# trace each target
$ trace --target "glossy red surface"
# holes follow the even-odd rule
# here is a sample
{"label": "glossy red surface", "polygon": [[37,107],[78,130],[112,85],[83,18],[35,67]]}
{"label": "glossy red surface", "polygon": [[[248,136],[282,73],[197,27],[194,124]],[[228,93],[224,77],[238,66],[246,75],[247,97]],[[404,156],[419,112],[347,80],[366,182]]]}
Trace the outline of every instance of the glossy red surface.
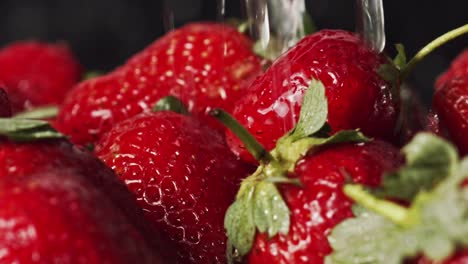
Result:
{"label": "glossy red surface", "polygon": [[[366,47],[356,35],[345,31],[337,30],[324,30],[306,37],[276,61],[265,74],[257,79],[234,108],[234,117],[252,133],[267,149],[271,149],[275,146],[276,140],[292,129],[297,122],[304,92],[309,86],[311,78],[319,79],[325,85],[329,108],[328,121],[333,131],[360,128],[368,136],[387,139],[393,139],[398,108],[392,96],[390,85],[378,75],[377,70],[385,61],[383,57],[376,54]],[[235,153],[239,154],[245,159],[252,160],[240,141],[228,132],[228,142]]]}
{"label": "glossy red surface", "polygon": [[330,253],[331,249],[327,237],[334,226],[353,215],[351,210],[352,202],[346,197],[342,191],[344,184],[349,181],[370,186],[378,186],[383,173],[397,168],[402,164],[403,158],[396,148],[381,141],[374,141],[366,144],[349,144],[334,146],[307,156],[298,162],[294,172],[303,184],[302,188],[289,186],[282,187],[282,194],[291,212],[291,225],[288,235],[278,235],[270,239],[263,234],[257,235],[254,246],[246,263],[257,264],[263,263],[300,264],[312,263],[317,264],[323,263],[324,257]]}
{"label": "glossy red surface", "polygon": [[454,142],[456,144],[462,155],[468,154],[468,74],[448,81],[434,93],[433,106],[437,113],[440,119],[442,127],[443,127],[447,130],[450,137]]}
{"label": "glossy red surface", "polygon": [[40,172],[44,172],[55,171],[71,173],[76,177],[86,181],[103,193],[111,200],[116,207],[120,209],[127,218],[144,236],[148,242],[156,249],[160,247],[158,235],[152,229],[144,220],[142,211],[136,204],[132,195],[118,179],[110,169],[92,155],[73,146],[68,142],[61,140],[44,141],[32,143],[14,143],[2,140],[0,143],[0,181],[12,178],[20,178]]}
{"label": "glossy red surface", "polygon": [[451,64],[450,68],[447,71],[440,75],[438,79],[436,80],[435,87],[437,89],[441,88],[446,82],[458,77],[468,76],[468,49],[466,49],[466,50],[459,54],[454,60]]}
{"label": "glossy red surface", "polygon": [[127,220],[121,211],[117,209],[107,197],[88,182],[73,172],[59,169],[16,177],[3,178],[0,182],[0,263],[59,263],[70,264],[74,263],[93,264],[113,263],[118,264],[145,263],[164,263],[155,257],[141,235]]}
{"label": "glossy red surface", "polygon": [[180,256],[178,263],[226,263],[226,237],[223,225],[225,212],[234,199],[241,179],[251,172],[251,167],[238,160],[230,151],[224,141],[222,134],[199,122],[195,118],[170,112],[159,112],[155,113],[145,113],[119,123],[103,137],[96,147],[96,153],[119,177],[135,195],[138,202],[145,212],[147,218],[158,230],[162,230],[175,244],[173,250]]}
{"label": "glossy red surface", "polygon": [[74,56],[65,44],[50,44],[35,42],[18,42],[10,45],[0,50],[0,82],[4,83],[7,92],[11,101],[13,111],[16,112],[42,105],[59,104],[63,101],[65,95],[81,78],[81,67]]}
{"label": "glossy red surface", "polygon": [[[171,95],[179,97],[188,107],[189,111],[203,118],[208,111],[214,107],[219,107],[231,112],[236,100],[243,95],[248,84],[262,71],[259,58],[251,52],[252,42],[234,28],[226,25],[208,24],[190,24],[169,33],[156,41],[144,50],[130,59],[125,65],[102,77],[83,82],[76,87],[67,98],[58,117],[58,125],[60,130],[71,137],[74,142],[81,144],[97,141],[113,124],[142,112],[150,110],[157,101],[164,96]],[[221,127],[213,118],[207,117],[214,126]]]}

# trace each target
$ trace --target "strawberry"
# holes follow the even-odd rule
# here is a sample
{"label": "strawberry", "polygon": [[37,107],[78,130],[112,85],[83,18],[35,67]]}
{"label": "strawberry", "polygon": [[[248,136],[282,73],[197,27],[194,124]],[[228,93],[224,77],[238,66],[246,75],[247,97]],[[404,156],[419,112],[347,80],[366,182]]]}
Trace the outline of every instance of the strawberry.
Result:
{"label": "strawberry", "polygon": [[5,91],[1,88],[0,89],[0,117],[7,117],[11,116],[11,111],[10,102],[8,97]]}
{"label": "strawberry", "polygon": [[112,263],[128,264],[133,263],[164,263],[155,257],[141,235],[127,220],[108,198],[91,184],[72,171],[60,169],[54,169],[47,171],[39,171],[19,177],[3,177],[0,183],[0,218],[3,223],[0,227],[0,247],[2,248],[1,263],[87,263],[91,264]]}
{"label": "strawberry", "polygon": [[115,125],[96,145],[96,155],[109,166],[134,194],[138,202],[145,212],[147,218],[157,229],[163,231],[176,244],[173,249],[179,256],[178,263],[225,263],[226,236],[223,229],[223,219],[226,209],[233,200],[240,181],[252,168],[238,160],[230,151],[224,141],[222,134],[201,123],[196,118],[168,111],[152,113],[143,113]]}
{"label": "strawberry", "polygon": [[68,142],[60,138],[62,135],[52,131],[46,121],[39,121],[16,119],[0,119],[0,134],[24,142],[16,142],[2,138],[0,142],[0,181],[11,178],[20,178],[40,172],[47,172],[57,170],[61,172],[68,172],[90,184],[106,195],[114,205],[126,217],[128,222],[137,228],[144,236],[148,243],[155,248],[161,247],[159,235],[144,219],[143,213],[134,200],[133,196],[118,179],[109,168],[92,155],[79,149]]}
{"label": "strawberry", "polygon": [[30,41],[28,42],[20,42],[14,43],[0,50],[0,82],[5,83],[5,88],[11,100],[13,112],[17,112],[34,107],[45,105],[60,104],[71,87],[80,80],[82,71],[81,67],[66,44],[50,44]]}
{"label": "strawberry", "polygon": [[468,50],[464,50],[453,62],[449,69],[438,78],[435,84],[435,92],[433,98],[433,107],[435,111],[440,119],[440,127],[445,130],[449,136],[456,144],[462,154],[468,154],[468,139],[466,136],[468,133]]}
{"label": "strawberry", "polygon": [[440,119],[442,127],[446,129],[450,137],[456,144],[462,154],[468,154],[468,78],[468,74],[448,81],[438,89],[436,91],[433,97],[433,106]]}
{"label": "strawberry", "polygon": [[155,102],[165,96],[172,95],[178,97],[188,106],[191,113],[204,118],[206,112],[215,107],[221,107],[229,111],[234,107],[234,102],[244,94],[248,84],[262,71],[260,61],[252,52],[252,42],[234,28],[226,25],[207,23],[197,23],[187,25],[171,32],[156,41],[148,47],[128,60],[126,64],[106,75],[80,83],[69,95],[62,107],[58,117],[58,128],[71,137],[76,144],[83,144],[95,142],[116,123],[142,112],[149,111]]}
{"label": "strawberry", "polygon": [[438,77],[435,83],[436,90],[442,87],[445,83],[453,79],[458,77],[467,76],[468,74],[468,49],[459,54],[451,64],[450,68],[445,72]]}
{"label": "strawberry", "polygon": [[[428,133],[419,133],[414,138],[402,151],[406,154],[406,164],[396,171],[384,176],[382,186],[377,188],[372,187],[364,189],[362,185],[348,184],[343,188],[344,193],[355,202],[354,213],[354,218],[347,219],[335,227],[328,238],[334,252],[326,257],[326,264],[362,264],[366,263],[387,264],[414,263],[418,264],[441,263],[447,264],[466,263],[468,243],[466,239],[468,232],[466,228],[468,221],[468,205],[466,197],[466,181],[468,177],[468,159],[460,159],[455,148],[445,140]],[[399,203],[389,200],[397,198]]]}
{"label": "strawberry", "polygon": [[[298,44],[280,57],[266,72],[254,82],[243,97],[237,102],[233,112],[234,117],[252,133],[260,143],[264,145],[268,151],[273,149],[277,140],[295,126],[298,119],[303,96],[312,78],[320,80],[325,85],[329,106],[328,122],[333,132],[342,130],[359,128],[368,136],[386,139],[393,139],[399,106],[396,99],[392,94],[391,84],[385,80],[379,75],[378,71],[387,61],[385,57],[374,52],[355,34],[339,30],[322,30],[301,40]],[[236,137],[228,132],[228,141],[233,151],[246,159],[251,160],[246,150]]]}
{"label": "strawberry", "polygon": [[344,184],[350,182],[371,186],[378,186],[384,172],[396,169],[402,163],[402,158],[396,148],[381,141],[374,141],[363,144],[344,144],[330,147],[308,155],[299,160],[294,169],[294,177],[300,180],[303,186],[299,187],[289,185],[279,188],[291,213],[291,222],[289,232],[269,238],[267,233],[257,235],[254,244],[248,257],[248,263],[324,263],[324,257],[332,252],[327,237],[334,226],[344,220],[353,216],[351,209],[353,203],[342,191]]}
{"label": "strawberry", "polygon": [[258,143],[247,131],[224,112],[215,112],[214,115],[229,127],[246,144],[246,148],[259,160],[260,165],[256,172],[243,181],[235,201],[228,210],[225,220],[229,241],[229,256],[233,258],[246,256],[247,263],[323,263],[323,259],[331,250],[327,238],[331,228],[343,220],[352,216],[351,201],[342,193],[342,188],[347,181],[376,186],[380,184],[382,174],[386,171],[393,170],[402,163],[402,158],[396,148],[389,144],[379,140],[371,141],[358,131],[341,131],[329,136],[327,120],[328,106],[325,87],[321,82],[314,79],[305,93],[298,123],[292,130],[278,140],[275,148],[270,153]]}

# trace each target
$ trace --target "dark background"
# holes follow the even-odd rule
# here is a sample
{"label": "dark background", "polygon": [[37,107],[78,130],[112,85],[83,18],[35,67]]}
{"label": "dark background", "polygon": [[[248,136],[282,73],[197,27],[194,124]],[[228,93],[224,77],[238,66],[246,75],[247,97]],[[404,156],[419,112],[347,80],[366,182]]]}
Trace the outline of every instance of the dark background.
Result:
{"label": "dark background", "polygon": [[[172,27],[172,20],[176,27],[189,21],[210,20],[224,20],[217,14],[218,0],[152,0],[146,1],[122,0],[0,0],[0,47],[16,40],[35,39],[51,41],[67,41],[82,63],[88,70],[109,70],[122,63],[130,56],[143,48]],[[393,53],[392,43],[402,42],[406,45],[408,55],[412,55],[422,46],[442,33],[459,26],[468,23],[468,0],[384,0],[388,52]],[[354,0],[307,0],[307,7],[319,28],[338,28],[354,30]],[[451,60],[468,45],[468,37],[463,37],[432,54],[411,76],[411,81],[428,100],[434,78],[448,66]],[[242,17],[245,13],[242,7],[243,0],[226,0],[226,17]]]}

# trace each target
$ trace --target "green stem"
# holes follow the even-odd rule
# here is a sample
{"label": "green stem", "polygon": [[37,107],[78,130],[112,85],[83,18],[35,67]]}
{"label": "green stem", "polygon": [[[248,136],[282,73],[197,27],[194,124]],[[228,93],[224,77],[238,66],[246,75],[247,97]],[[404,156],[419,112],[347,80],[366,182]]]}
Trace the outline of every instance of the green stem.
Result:
{"label": "green stem", "polygon": [[173,96],[167,96],[162,98],[157,102],[153,108],[153,112],[164,111],[170,111],[181,114],[188,115],[189,113],[185,105],[177,98]]}
{"label": "green stem", "polygon": [[21,112],[15,115],[14,114],[14,118],[25,119],[43,119],[54,118],[57,116],[58,112],[59,111],[57,106],[45,106],[43,107],[39,107],[32,110],[29,110]]}
{"label": "green stem", "polygon": [[217,119],[232,131],[244,144],[247,149],[255,158],[257,161],[267,163],[273,160],[273,158],[269,152],[254,138],[251,134],[230,115],[226,112],[220,109],[214,109],[209,113]]}
{"label": "green stem", "polygon": [[417,53],[408,63],[401,73],[401,80],[405,80],[419,62],[423,60],[426,56],[439,47],[452,40],[458,37],[468,33],[468,24],[465,25],[450,31],[437,38],[428,44]]}
{"label": "green stem", "polygon": [[344,193],[350,198],[360,205],[381,215],[402,226],[406,226],[408,222],[409,210],[406,208],[389,201],[383,200],[378,199],[364,190],[364,189],[361,185],[357,185],[349,184],[344,187]]}

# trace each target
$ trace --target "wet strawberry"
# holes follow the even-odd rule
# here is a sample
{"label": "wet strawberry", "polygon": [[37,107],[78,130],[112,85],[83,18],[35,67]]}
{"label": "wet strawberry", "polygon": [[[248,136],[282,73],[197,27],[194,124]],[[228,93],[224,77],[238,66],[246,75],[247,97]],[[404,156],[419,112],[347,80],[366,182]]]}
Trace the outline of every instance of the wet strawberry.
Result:
{"label": "wet strawberry", "polygon": [[433,106],[439,117],[441,122],[441,126],[447,130],[450,137],[455,143],[463,155],[468,154],[468,79],[468,75],[464,75],[453,79],[446,82],[438,89],[436,91],[433,98]]}
{"label": "wet strawberry", "polygon": [[223,220],[226,209],[233,200],[241,179],[250,172],[251,167],[238,160],[230,151],[224,141],[222,134],[199,122],[195,118],[167,111],[153,113],[143,113],[116,125],[104,136],[96,146],[96,155],[109,166],[134,194],[138,202],[145,212],[147,219],[159,230],[163,231],[175,245],[171,250],[179,255],[178,263],[225,263],[226,236],[223,227]]}
{"label": "wet strawberry", "polygon": [[[235,118],[243,125],[269,150],[274,147],[277,139],[293,128],[298,119],[303,96],[308,87],[312,78],[320,80],[325,85],[329,106],[328,122],[334,132],[342,130],[359,128],[368,136],[386,139],[393,139],[398,112],[398,104],[392,94],[391,85],[381,77],[377,71],[388,61],[384,57],[374,52],[364,44],[362,40],[352,33],[339,30],[323,30],[305,38],[283,55],[270,67],[266,73],[255,81],[244,96],[237,102],[233,112]],[[228,141],[234,152],[247,159],[251,159],[242,144],[229,132]]]}
{"label": "wet strawberry", "polygon": [[13,112],[17,112],[39,106],[43,105],[60,104],[63,100],[66,94],[81,77],[81,67],[69,49],[65,44],[49,44],[30,41],[32,42],[20,42],[14,43],[0,50],[0,82],[4,83],[7,92],[11,100]]}
{"label": "wet strawberry", "polygon": [[267,234],[258,234],[248,257],[248,263],[323,263],[324,257],[330,253],[331,249],[327,237],[335,225],[348,218],[353,216],[351,209],[353,203],[342,191],[344,184],[351,182],[372,186],[378,186],[384,172],[396,169],[402,162],[402,158],[397,149],[387,143],[380,141],[375,141],[364,144],[346,144],[331,147],[309,155],[299,160],[294,169],[294,177],[299,179],[304,187],[282,186],[280,190],[291,212],[291,225],[287,235],[281,234],[269,239]]}
{"label": "wet strawberry", "polygon": [[71,137],[75,143],[84,144],[96,141],[116,123],[142,112],[149,111],[153,105],[162,97],[170,95],[177,96],[188,106],[190,112],[203,118],[212,107],[221,107],[229,111],[233,108],[236,100],[244,95],[245,90],[253,78],[257,76],[261,71],[260,59],[251,52],[252,42],[234,28],[226,25],[205,23],[187,25],[167,34],[133,57],[123,66],[104,76],[86,81],[78,85],[67,98],[58,117],[58,125],[60,130]]}
{"label": "wet strawberry", "polygon": [[133,263],[164,263],[155,257],[139,232],[130,224],[122,213],[118,210],[107,196],[74,172],[62,168],[45,171],[39,171],[35,173],[22,175],[22,177],[7,177],[3,174],[0,183],[0,223],[0,245],[2,249],[1,262],[6,263],[62,263],[66,264],[79,263],[99,264],[106,263],[128,264]]}
{"label": "wet strawberry", "polygon": [[69,172],[75,175],[74,177],[80,177],[96,187],[110,199],[117,208],[127,217],[128,221],[134,225],[141,232],[152,247],[156,248],[160,247],[158,234],[150,227],[143,217],[143,213],[140,208],[136,204],[132,195],[113,173],[110,169],[92,155],[73,146],[70,143],[63,140],[42,140],[35,142],[16,143],[2,139],[0,142],[0,181],[6,178],[18,178],[37,173],[57,170]]}
{"label": "wet strawberry", "polygon": [[467,49],[457,56],[451,64],[450,68],[447,71],[440,75],[436,81],[435,85],[436,89],[438,89],[442,87],[445,83],[453,79],[458,77],[467,76],[468,74],[468,49]]}

